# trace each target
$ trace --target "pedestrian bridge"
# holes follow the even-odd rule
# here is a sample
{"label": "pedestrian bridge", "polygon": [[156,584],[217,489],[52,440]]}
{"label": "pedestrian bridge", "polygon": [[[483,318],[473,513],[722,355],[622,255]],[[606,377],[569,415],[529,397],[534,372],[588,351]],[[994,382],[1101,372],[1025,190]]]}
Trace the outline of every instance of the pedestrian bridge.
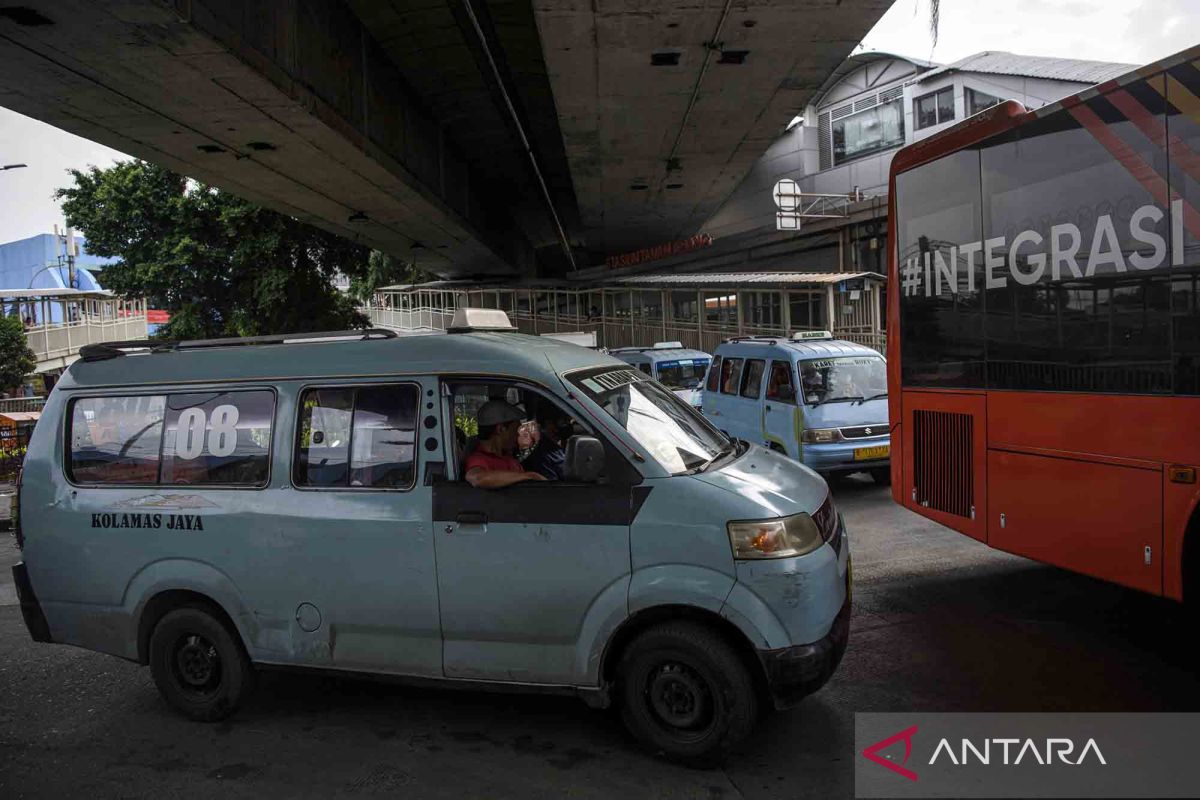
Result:
{"label": "pedestrian bridge", "polygon": [[0,290],[0,309],[4,315],[18,317],[25,323],[26,337],[37,363],[35,372],[49,372],[63,369],[78,359],[80,348],[85,345],[119,340],[142,339],[147,337],[146,301],[122,299],[106,291],[83,291],[64,288],[56,289]]}
{"label": "pedestrian bridge", "polygon": [[680,341],[684,346],[710,352],[724,339],[740,336],[788,336],[795,332],[829,330],[838,338],[866,345],[883,352],[885,348],[884,313],[885,283],[883,276],[870,272],[844,273],[782,273],[672,274],[637,276],[586,287],[570,286],[560,282],[537,285],[481,285],[472,281],[438,281],[422,284],[389,286],[377,290],[370,304],[363,309],[373,324],[407,335],[445,331],[458,307],[494,308],[505,311],[516,328],[524,333],[595,332],[601,347],[648,346],[657,341]]}

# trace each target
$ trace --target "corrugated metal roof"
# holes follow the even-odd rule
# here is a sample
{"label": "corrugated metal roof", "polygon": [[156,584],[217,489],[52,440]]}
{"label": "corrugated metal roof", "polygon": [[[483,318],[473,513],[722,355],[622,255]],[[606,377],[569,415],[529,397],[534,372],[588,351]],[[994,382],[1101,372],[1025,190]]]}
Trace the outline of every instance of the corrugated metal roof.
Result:
{"label": "corrugated metal roof", "polygon": [[31,421],[35,422],[39,420],[41,415],[41,411],[32,411],[20,412],[14,411],[12,412],[0,412],[0,418],[9,420],[15,422],[26,422]]}
{"label": "corrugated metal roof", "polygon": [[803,286],[835,284],[846,280],[862,278],[885,280],[881,274],[869,272],[839,272],[829,273],[807,272],[761,272],[757,273],[700,273],[647,275],[624,278],[615,282],[625,286],[750,286],[757,285],[780,286]]}
{"label": "corrugated metal roof", "polygon": [[1118,63],[1022,55],[1000,51],[984,51],[921,74],[916,82],[924,82],[949,72],[956,71],[1008,75],[1059,80],[1093,84],[1112,79],[1136,68],[1136,65]]}

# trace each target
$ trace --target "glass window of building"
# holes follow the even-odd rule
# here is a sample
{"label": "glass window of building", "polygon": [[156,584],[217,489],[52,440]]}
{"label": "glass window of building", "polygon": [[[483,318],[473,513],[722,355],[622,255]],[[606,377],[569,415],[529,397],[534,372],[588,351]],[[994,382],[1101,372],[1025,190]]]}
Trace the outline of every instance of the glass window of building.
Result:
{"label": "glass window of building", "polygon": [[1001,99],[992,95],[969,88],[965,89],[966,113],[968,117],[976,114],[1000,103]]}
{"label": "glass window of building", "polygon": [[902,146],[904,142],[904,125],[901,101],[895,100],[833,122],[832,129],[834,164],[839,164],[888,149]]}
{"label": "glass window of building", "polygon": [[937,91],[914,99],[914,110],[915,128],[919,130],[953,120],[955,117],[954,106],[953,87],[947,87]]}

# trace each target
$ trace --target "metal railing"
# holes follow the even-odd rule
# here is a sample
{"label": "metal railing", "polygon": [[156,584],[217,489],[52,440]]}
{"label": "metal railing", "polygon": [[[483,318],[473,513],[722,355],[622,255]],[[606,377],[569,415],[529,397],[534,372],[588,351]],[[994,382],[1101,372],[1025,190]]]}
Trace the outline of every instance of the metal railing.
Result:
{"label": "metal railing", "polygon": [[0,398],[0,413],[41,411],[46,403],[46,397],[14,397],[10,398]]}
{"label": "metal railing", "polygon": [[26,329],[26,339],[37,360],[39,370],[67,366],[77,357],[80,348],[85,345],[113,341],[145,338],[147,334],[147,324],[145,312],[115,319],[85,314],[70,322],[31,326]]}
{"label": "metal railing", "polygon": [[[557,290],[563,294],[574,296],[575,301],[563,307],[556,303],[534,312],[527,291],[521,289],[518,301],[512,289],[458,290],[382,292],[363,310],[375,325],[406,333],[424,333],[444,331],[450,323],[456,308],[472,306],[503,309],[520,332],[532,334],[595,331],[601,346],[608,348],[649,345],[657,341],[679,341],[686,347],[712,352],[722,340],[732,337],[752,335],[787,336],[794,332],[811,329],[803,326],[757,325],[739,319],[735,309],[731,319],[714,320],[710,315],[705,318],[670,319],[663,316],[665,302],[660,304],[658,314],[623,314],[599,313],[601,290]],[[849,324],[833,327],[834,337],[871,347],[883,353],[886,347],[886,332],[871,327],[869,314],[865,312],[850,315]]]}

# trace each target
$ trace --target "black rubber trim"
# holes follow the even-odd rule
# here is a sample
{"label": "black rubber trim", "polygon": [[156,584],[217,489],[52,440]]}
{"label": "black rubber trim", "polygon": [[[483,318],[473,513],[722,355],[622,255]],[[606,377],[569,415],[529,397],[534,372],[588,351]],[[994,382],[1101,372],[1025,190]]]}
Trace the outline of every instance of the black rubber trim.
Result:
{"label": "black rubber trim", "polygon": [[[630,525],[636,513],[635,502],[636,490],[628,485],[592,484],[577,484],[561,482],[529,482],[498,489],[475,488],[465,481],[455,482],[438,482],[433,485],[433,518],[435,522],[452,522],[464,514],[481,514],[491,523],[564,524],[597,525]],[[648,493],[650,488],[636,487]]]}
{"label": "black rubber trim", "polygon": [[446,466],[444,461],[427,461],[425,464],[424,478],[423,482],[425,486],[433,486],[438,482],[444,480],[446,473]]}
{"label": "black rubber trim", "polygon": [[11,567],[23,619],[34,642],[52,643],[48,623],[33,590],[26,567],[22,561]]}
{"label": "black rubber trim", "polygon": [[631,493],[631,523],[637,516],[640,510],[652,491],[652,487],[644,486],[633,486]]}

